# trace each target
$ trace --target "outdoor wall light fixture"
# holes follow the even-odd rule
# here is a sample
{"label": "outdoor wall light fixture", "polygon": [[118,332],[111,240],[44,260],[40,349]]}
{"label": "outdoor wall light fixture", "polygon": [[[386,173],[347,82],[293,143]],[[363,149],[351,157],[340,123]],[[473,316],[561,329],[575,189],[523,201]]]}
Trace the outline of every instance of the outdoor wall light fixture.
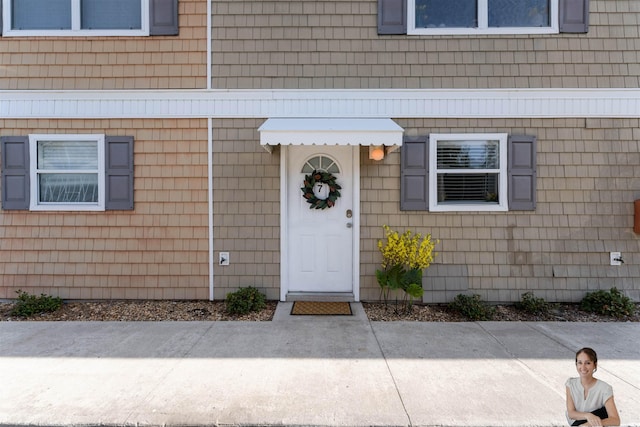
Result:
{"label": "outdoor wall light fixture", "polygon": [[383,159],[385,154],[384,146],[379,145],[377,146],[369,146],[369,159],[376,161],[379,161]]}

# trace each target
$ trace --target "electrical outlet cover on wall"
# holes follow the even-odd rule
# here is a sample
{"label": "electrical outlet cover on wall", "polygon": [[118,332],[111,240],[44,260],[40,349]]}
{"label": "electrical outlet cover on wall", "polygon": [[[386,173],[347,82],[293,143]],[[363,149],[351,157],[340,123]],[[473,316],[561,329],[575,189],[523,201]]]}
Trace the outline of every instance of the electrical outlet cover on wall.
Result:
{"label": "electrical outlet cover on wall", "polygon": [[224,266],[228,266],[230,262],[229,261],[229,252],[220,252],[219,255],[219,265]]}

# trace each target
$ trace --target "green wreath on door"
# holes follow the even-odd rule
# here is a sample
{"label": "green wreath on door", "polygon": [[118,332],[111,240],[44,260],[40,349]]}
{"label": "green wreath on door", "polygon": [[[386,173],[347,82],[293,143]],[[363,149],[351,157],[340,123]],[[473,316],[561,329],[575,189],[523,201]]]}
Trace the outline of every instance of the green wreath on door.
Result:
{"label": "green wreath on door", "polygon": [[341,194],[340,191],[341,187],[336,181],[336,177],[330,173],[324,171],[314,170],[311,174],[305,175],[304,184],[301,188],[303,196],[310,205],[310,209],[319,209],[321,210],[333,207]]}

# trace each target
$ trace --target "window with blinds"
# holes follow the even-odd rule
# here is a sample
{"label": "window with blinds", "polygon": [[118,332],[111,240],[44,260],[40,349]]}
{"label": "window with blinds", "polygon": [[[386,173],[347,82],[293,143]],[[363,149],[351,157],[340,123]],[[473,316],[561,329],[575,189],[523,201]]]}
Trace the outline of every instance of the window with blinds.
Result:
{"label": "window with blinds", "polygon": [[39,203],[98,203],[98,156],[97,141],[37,141],[37,171],[39,190]]}
{"label": "window with blinds", "polygon": [[507,134],[448,135],[442,134],[431,134],[430,139],[430,145],[432,166],[430,170],[431,177],[430,210],[497,210],[506,209],[506,150]]}
{"label": "window with blinds", "polygon": [[34,178],[32,184],[32,193],[31,207],[36,208],[67,207],[71,206],[75,209],[79,206],[104,208],[104,135],[30,135],[30,147]]}

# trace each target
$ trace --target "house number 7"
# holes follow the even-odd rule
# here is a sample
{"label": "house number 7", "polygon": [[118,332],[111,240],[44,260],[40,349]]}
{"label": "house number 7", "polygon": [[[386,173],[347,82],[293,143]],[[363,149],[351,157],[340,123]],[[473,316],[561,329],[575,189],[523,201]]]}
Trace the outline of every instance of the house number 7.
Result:
{"label": "house number 7", "polygon": [[315,197],[321,200],[325,200],[328,198],[329,194],[329,186],[324,183],[316,183],[313,188],[313,192]]}

